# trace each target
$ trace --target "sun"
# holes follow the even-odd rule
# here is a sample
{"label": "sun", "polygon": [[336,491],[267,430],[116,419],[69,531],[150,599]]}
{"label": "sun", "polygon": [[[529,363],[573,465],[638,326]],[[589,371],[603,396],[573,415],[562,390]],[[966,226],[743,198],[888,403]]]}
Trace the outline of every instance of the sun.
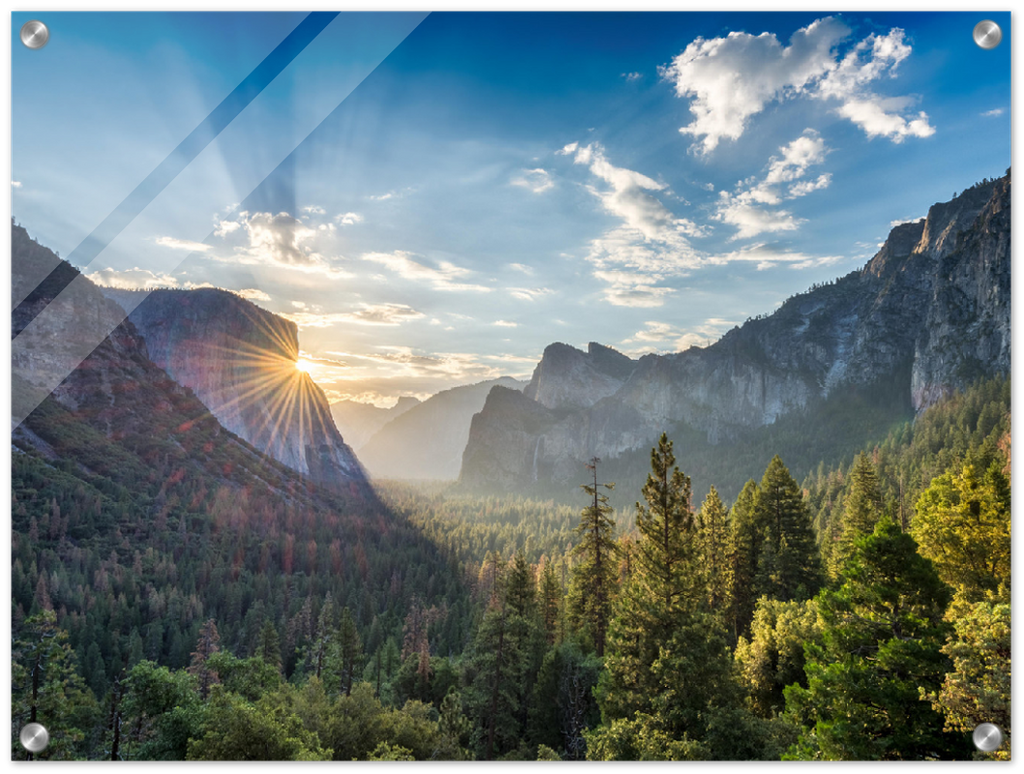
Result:
{"label": "sun", "polygon": [[312,368],[314,364],[311,361],[301,358],[295,361],[295,368],[299,371],[306,373],[309,373]]}

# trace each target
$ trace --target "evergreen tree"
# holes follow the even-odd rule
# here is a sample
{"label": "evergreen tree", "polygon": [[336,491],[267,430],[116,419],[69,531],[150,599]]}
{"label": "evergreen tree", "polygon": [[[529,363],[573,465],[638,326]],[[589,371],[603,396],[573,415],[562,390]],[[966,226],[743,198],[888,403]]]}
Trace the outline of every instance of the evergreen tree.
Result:
{"label": "evergreen tree", "polygon": [[521,617],[528,619],[534,615],[536,606],[536,586],[531,566],[527,562],[524,554],[521,550],[516,553],[510,565],[506,581],[506,602],[511,612]]}
{"label": "evergreen tree", "polygon": [[660,647],[667,642],[676,626],[688,614],[703,606],[704,590],[696,588],[695,577],[694,522],[690,507],[690,480],[676,467],[671,443],[664,433],[651,456],[652,470],[643,489],[646,505],[637,504],[637,527],[639,534],[632,573],[617,602],[609,633],[609,651],[601,685],[601,709],[605,720],[631,716],[638,711],[648,711],[660,687],[655,681],[652,668],[660,655]]}
{"label": "evergreen tree", "polygon": [[777,454],[771,461],[760,484],[754,512],[754,519],[763,536],[755,583],[758,593],[780,600],[806,599],[814,595],[821,583],[820,557],[812,527],[810,515],[799,487]]}
{"label": "evergreen tree", "polygon": [[265,621],[261,629],[259,639],[259,644],[256,651],[256,656],[261,659],[269,665],[279,670],[281,666],[280,642],[277,630],[272,621],[268,617]]}
{"label": "evergreen tree", "polygon": [[731,607],[732,571],[731,557],[733,552],[730,539],[730,528],[728,514],[714,486],[712,486],[707,497],[696,515],[696,566],[701,575],[707,607],[715,614],[726,620],[726,611]]}
{"label": "evergreen tree", "polygon": [[843,586],[835,592],[823,591],[817,601],[823,624],[823,645],[807,644],[806,688],[794,684],[785,690],[787,712],[805,729],[788,757],[803,759],[866,760],[957,758],[970,754],[965,736],[943,733],[943,717],[919,697],[922,689],[927,693],[938,689],[950,663],[940,650],[950,627],[941,620],[951,595],[929,560],[918,554],[913,537],[902,532],[890,516],[883,515],[872,534],[859,539],[843,573]]}
{"label": "evergreen tree", "polygon": [[540,594],[540,611],[545,638],[549,646],[557,641],[559,630],[559,622],[562,599],[562,589],[551,561],[546,561],[541,573]]}
{"label": "evergreen tree", "polygon": [[333,657],[334,663],[334,672],[340,692],[347,696],[351,694],[352,686],[356,675],[362,667],[363,654],[361,640],[348,607],[344,607],[342,611],[335,640]]}
{"label": "evergreen tree", "polygon": [[871,534],[883,509],[879,483],[875,468],[867,454],[863,452],[857,455],[849,475],[849,482],[843,510],[837,529],[836,542],[826,548],[830,576],[834,579],[839,578],[843,566],[853,552],[855,541],[863,535]]}
{"label": "evergreen tree", "polygon": [[605,640],[617,578],[616,554],[617,546],[614,537],[615,522],[610,516],[613,510],[608,504],[608,496],[600,491],[601,486],[610,491],[615,486],[611,483],[598,484],[597,473],[598,458],[593,458],[586,467],[593,473],[593,483],[581,487],[594,502],[582,511],[580,523],[574,531],[580,540],[572,550],[577,563],[573,567],[567,602],[572,624],[594,648],[599,658],[604,655]]}
{"label": "evergreen tree", "polygon": [[740,636],[748,632],[758,596],[755,589],[755,581],[759,564],[759,556],[763,541],[763,532],[756,519],[757,502],[759,497],[759,488],[756,481],[750,480],[743,488],[732,507],[730,522],[730,544],[732,551],[730,566],[732,575],[731,606],[732,636],[734,641]]}

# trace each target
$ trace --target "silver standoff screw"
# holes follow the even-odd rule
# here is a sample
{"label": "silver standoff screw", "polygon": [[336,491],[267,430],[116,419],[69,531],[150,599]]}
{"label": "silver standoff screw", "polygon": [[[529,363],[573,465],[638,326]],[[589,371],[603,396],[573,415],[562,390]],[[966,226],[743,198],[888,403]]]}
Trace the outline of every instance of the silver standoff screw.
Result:
{"label": "silver standoff screw", "polygon": [[29,723],[22,728],[20,732],[20,744],[27,750],[32,753],[39,753],[47,748],[49,741],[49,734],[45,727],[38,723]]}
{"label": "silver standoff screw", "polygon": [[973,31],[973,39],[978,46],[984,49],[993,49],[998,46],[1002,38],[1001,28],[994,21],[988,20],[984,20],[977,23]]}
{"label": "silver standoff screw", "polygon": [[49,31],[47,27],[43,22],[36,20],[30,20],[23,25],[20,31],[20,39],[25,46],[31,49],[39,49],[43,47],[47,44],[49,37]]}
{"label": "silver standoff screw", "polygon": [[983,752],[992,752],[998,749],[1001,745],[1003,741],[1003,736],[1001,730],[995,725],[991,723],[982,723],[975,728],[972,736],[973,742],[978,749]]}

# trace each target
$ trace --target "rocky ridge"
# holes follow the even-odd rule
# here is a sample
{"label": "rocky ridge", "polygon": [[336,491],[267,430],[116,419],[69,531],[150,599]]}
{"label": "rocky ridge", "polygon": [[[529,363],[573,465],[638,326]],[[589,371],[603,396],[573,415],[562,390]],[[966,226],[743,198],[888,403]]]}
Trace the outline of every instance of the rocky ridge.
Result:
{"label": "rocky ridge", "polygon": [[837,391],[896,380],[919,411],[978,377],[1010,371],[1010,176],[979,184],[947,202],[934,205],[924,220],[895,226],[879,252],[859,271],[791,298],[772,314],[747,321],[710,346],[667,355],[648,355],[635,362],[609,348],[591,344],[586,353],[562,343],[549,346],[522,396],[494,388],[472,424],[459,481],[469,489],[492,490],[538,480],[568,480],[590,456],[613,458],[650,444],[662,431],[683,425],[703,432],[711,443],[723,443],[749,429],[766,426]]}

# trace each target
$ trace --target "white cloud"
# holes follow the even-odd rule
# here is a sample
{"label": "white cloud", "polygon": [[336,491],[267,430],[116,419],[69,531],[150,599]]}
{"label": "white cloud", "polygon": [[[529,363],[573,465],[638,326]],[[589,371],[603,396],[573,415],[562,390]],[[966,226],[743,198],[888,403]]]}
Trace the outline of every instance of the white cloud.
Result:
{"label": "white cloud", "polygon": [[905,112],[914,100],[907,98],[883,98],[870,91],[870,84],[884,77],[894,78],[898,64],[912,53],[903,30],[894,27],[886,35],[869,34],[839,59],[838,45],[852,33],[840,20],[827,16],[795,32],[786,47],[771,33],[752,35],[741,31],[709,40],[698,38],[659,72],[673,84],[677,96],[691,99],[689,108],[694,120],[679,131],[696,139],[690,150],[707,155],[724,139],[736,140],[743,134],[751,117],[761,112],[767,104],[801,95],[842,102],[837,113],[857,124],[870,137],[883,136],[900,143],[907,137],[927,137],[935,132],[924,111],[911,116]]}
{"label": "white cloud", "polygon": [[812,256],[804,253],[780,250],[766,243],[757,243],[734,251],[712,255],[708,260],[709,264],[722,265],[740,262],[755,263],[758,270],[764,270],[783,264],[795,269],[802,269],[814,267],[831,265],[843,260],[842,256]]}
{"label": "white cloud", "polygon": [[815,191],[827,188],[831,183],[831,173],[826,173],[820,175],[817,179],[804,181],[792,184],[789,189],[788,198],[799,198]]}
{"label": "white cloud", "polygon": [[95,284],[105,287],[133,290],[179,287],[179,281],[175,278],[168,274],[158,274],[151,271],[137,267],[125,270],[116,270],[109,267],[105,269],[88,272],[86,276]]}
{"label": "white cloud", "polygon": [[262,301],[267,302],[271,300],[271,297],[265,292],[259,289],[251,288],[233,291],[235,294],[252,301]]}
{"label": "white cloud", "polygon": [[508,290],[509,295],[514,298],[526,301],[533,301],[539,298],[550,294],[554,292],[551,288],[523,288],[515,287]]}
{"label": "white cloud", "polygon": [[490,292],[492,288],[479,285],[463,283],[458,280],[471,274],[470,270],[455,265],[447,261],[440,261],[436,269],[412,259],[413,253],[402,251],[395,251],[391,253],[368,253],[361,256],[363,260],[382,265],[404,278],[423,281],[435,289],[443,291],[476,292]]}
{"label": "white cloud", "polygon": [[693,149],[705,154],[714,150],[722,139],[739,139],[750,117],[762,110],[767,103],[800,93],[834,66],[833,48],[851,32],[847,26],[835,18],[827,17],[795,32],[785,48],[771,32],[754,35],[743,32],[732,32],[726,37],[707,40],[699,37],[659,72],[674,85],[676,96],[692,98],[689,108],[695,119],[679,132],[697,138]]}
{"label": "white cloud", "polygon": [[[665,322],[650,321],[644,322],[645,328],[622,342],[624,352],[634,356],[650,352],[680,352],[694,345],[702,346],[712,343],[737,323],[721,318],[709,318],[701,324],[684,329]],[[634,344],[639,346],[631,350],[626,348]]]}
{"label": "white cloud", "polygon": [[627,82],[633,82],[639,80],[643,77],[643,74],[639,72],[631,72],[627,73],[622,73],[621,77],[625,78]]}
{"label": "white cloud", "polygon": [[343,226],[347,226],[356,224],[362,222],[364,218],[361,214],[354,212],[345,212],[347,213],[340,214],[334,218],[335,222]]}
{"label": "white cloud", "polygon": [[[923,217],[916,217],[918,218],[900,219],[892,220],[890,223],[890,229],[894,228],[898,226],[911,223],[915,223],[923,220]],[[859,246],[863,243],[858,243]]]}
{"label": "white cloud", "polygon": [[292,313],[281,313],[281,316],[292,321],[300,328],[329,327],[341,322],[365,325],[388,326],[396,326],[408,321],[423,318],[424,314],[406,305],[400,304],[386,303],[384,304],[359,304],[354,310],[346,312],[320,313],[303,311]]}
{"label": "white cloud", "polygon": [[303,212],[309,214],[322,215],[326,213],[325,209],[319,206],[315,205],[310,205],[302,208]]}
{"label": "white cloud", "polygon": [[510,268],[528,275],[533,275],[534,271],[531,267],[520,263],[513,263],[508,265]]}
{"label": "white cloud", "polygon": [[517,186],[524,187],[536,194],[542,193],[554,187],[554,183],[551,179],[550,174],[545,170],[541,168],[523,170],[522,175],[511,180],[511,184]]}
{"label": "white cloud", "polygon": [[765,183],[770,184],[793,181],[803,177],[809,166],[823,163],[826,151],[825,143],[818,134],[812,130],[806,130],[804,134],[779,150],[781,154],[770,159],[768,172],[765,178]]}
{"label": "white cloud", "polygon": [[292,300],[294,301],[290,302],[292,306],[298,309],[303,310],[307,308],[306,302]]}
{"label": "white cloud", "polygon": [[731,238],[735,240],[751,238],[760,234],[796,230],[803,220],[796,218],[791,212],[784,210],[768,210],[751,204],[736,197],[731,199],[726,193],[718,211],[712,218],[725,223],[737,227],[737,233]]}
{"label": "white cloud", "polygon": [[498,320],[493,323],[494,326],[501,327],[515,328],[518,327],[518,323],[508,321],[504,320]]}
{"label": "white cloud", "polygon": [[194,252],[205,252],[211,249],[211,246],[206,244],[187,240],[183,240],[167,236],[163,236],[153,239],[156,244],[173,249]]}
{"label": "white cloud", "polygon": [[20,181],[16,181],[12,180],[11,184],[13,188],[20,188],[22,187],[22,183]]}
{"label": "white cloud", "polygon": [[241,224],[237,221],[220,220],[215,229],[215,235],[222,238],[236,231],[241,228]]}
{"label": "white cloud", "polygon": [[[1000,108],[997,108],[980,113],[981,117],[994,117],[1002,115],[1004,113],[1004,109]],[[14,184],[20,186],[20,183]]]}

